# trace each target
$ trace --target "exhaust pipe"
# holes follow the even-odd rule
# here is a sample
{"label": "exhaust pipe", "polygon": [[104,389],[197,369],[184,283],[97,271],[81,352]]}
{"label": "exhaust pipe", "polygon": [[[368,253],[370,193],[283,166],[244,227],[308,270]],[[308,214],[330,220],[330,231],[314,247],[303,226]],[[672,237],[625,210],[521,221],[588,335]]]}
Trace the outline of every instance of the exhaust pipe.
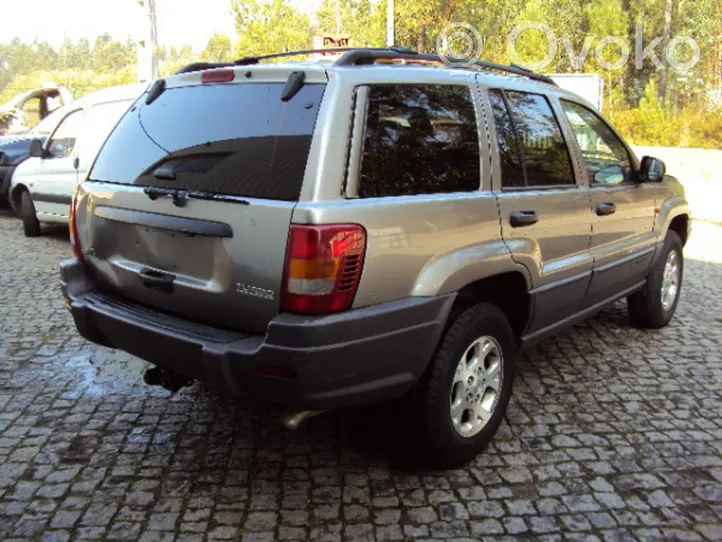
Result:
{"label": "exhaust pipe", "polygon": [[173,393],[177,392],[180,389],[193,383],[193,379],[188,378],[173,372],[161,369],[157,367],[153,367],[145,371],[143,379],[146,384],[154,386],[159,386]]}
{"label": "exhaust pipe", "polygon": [[285,427],[290,430],[295,430],[306,420],[310,418],[324,413],[324,410],[317,411],[303,410],[302,411],[292,412],[284,412],[279,418],[279,422]]}

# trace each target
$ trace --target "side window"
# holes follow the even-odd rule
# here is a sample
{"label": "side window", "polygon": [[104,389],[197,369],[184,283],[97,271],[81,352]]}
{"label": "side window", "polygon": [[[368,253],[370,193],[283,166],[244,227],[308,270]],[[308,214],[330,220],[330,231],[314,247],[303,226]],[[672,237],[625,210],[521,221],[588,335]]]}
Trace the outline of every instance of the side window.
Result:
{"label": "side window", "polygon": [[69,114],[59,125],[51,137],[48,147],[48,152],[50,157],[57,158],[66,157],[72,154],[79,132],[83,111],[79,110]]}
{"label": "side window", "polygon": [[497,136],[501,164],[503,187],[521,187],[525,186],[524,174],[522,167],[518,148],[515,136],[513,124],[502,93],[500,90],[489,90],[489,97],[494,118]]}
{"label": "side window", "polygon": [[437,85],[374,85],[369,87],[369,101],[359,186],[359,197],[373,197],[474,191],[480,188],[480,166],[479,143],[475,111],[470,88],[465,86]]}
{"label": "side window", "polygon": [[569,153],[556,118],[547,99],[541,95],[512,91],[505,92],[525,168],[526,182],[528,187],[575,184],[575,179]]}
{"label": "side window", "polygon": [[575,103],[562,100],[562,107],[577,140],[590,178],[594,184],[615,184],[633,180],[632,167],[628,152],[622,142],[599,116],[587,108]]}

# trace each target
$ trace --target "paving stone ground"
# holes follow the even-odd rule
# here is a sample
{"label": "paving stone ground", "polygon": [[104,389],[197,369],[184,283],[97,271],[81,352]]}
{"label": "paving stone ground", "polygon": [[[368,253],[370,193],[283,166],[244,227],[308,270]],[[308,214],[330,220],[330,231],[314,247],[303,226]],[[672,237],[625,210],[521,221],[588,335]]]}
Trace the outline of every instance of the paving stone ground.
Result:
{"label": "paving stone ground", "polygon": [[56,228],[40,239],[23,238],[18,220],[0,213],[0,540],[276,541],[497,540],[581,541],[722,540],[722,225],[698,222],[686,253],[686,278],[676,318],[668,328],[653,332],[629,328],[623,303],[522,355],[508,416],[490,448],[466,467],[441,473],[420,468],[404,434],[409,420],[391,404],[315,417],[295,433],[279,428],[268,408],[215,396],[194,385],[175,394],[141,384],[144,363],[125,354],[89,344],[77,336],[58,290],[57,261],[69,255],[66,230]]}

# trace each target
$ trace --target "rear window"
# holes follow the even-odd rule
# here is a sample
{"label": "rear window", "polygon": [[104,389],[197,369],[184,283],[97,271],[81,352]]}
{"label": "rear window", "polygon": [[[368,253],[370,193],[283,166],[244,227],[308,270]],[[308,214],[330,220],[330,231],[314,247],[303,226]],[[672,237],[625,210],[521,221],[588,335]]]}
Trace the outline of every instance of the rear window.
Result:
{"label": "rear window", "polygon": [[288,102],[280,101],[284,83],[202,85],[168,89],[149,105],[145,103],[145,94],[119,123],[103,147],[89,176],[91,180],[136,185],[201,191],[219,194],[293,201],[299,197],[314,128],[325,85],[307,84]]}

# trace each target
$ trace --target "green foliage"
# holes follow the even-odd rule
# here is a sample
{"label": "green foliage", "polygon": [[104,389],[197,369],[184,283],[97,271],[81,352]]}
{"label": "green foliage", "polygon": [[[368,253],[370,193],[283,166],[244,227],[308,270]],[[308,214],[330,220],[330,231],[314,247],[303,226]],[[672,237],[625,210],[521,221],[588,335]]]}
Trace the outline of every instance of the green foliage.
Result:
{"label": "green foliage", "polygon": [[718,149],[722,149],[722,109],[718,109],[713,111],[701,111],[697,110],[693,112],[688,121],[688,139],[687,146],[703,148]]}
{"label": "green foliage", "polygon": [[201,59],[206,61],[215,62],[225,62],[233,60],[233,47],[231,38],[224,34],[215,34],[210,39],[204,50],[201,54]]}
{"label": "green foliage", "polygon": [[189,46],[184,46],[179,49],[172,47],[167,51],[163,50],[163,56],[159,56],[159,76],[164,77],[171,75],[184,66],[198,60]]}
{"label": "green foliage", "polygon": [[614,119],[615,126],[633,145],[653,145],[677,147],[722,148],[722,109],[712,110],[705,110],[698,107],[690,107],[675,114],[664,110],[659,99],[656,82],[652,79],[646,86],[644,95],[637,108],[617,112]]}
{"label": "green foliage", "polygon": [[134,82],[136,78],[135,70],[136,58],[135,44],[131,41],[122,42],[112,39],[107,33],[97,37],[93,45],[86,39],[81,39],[76,44],[67,39],[57,51],[47,42],[36,41],[31,44],[25,44],[16,39],[7,44],[0,44],[0,105],[19,93],[51,83],[65,86],[78,97],[101,88]]}
{"label": "green foliage", "polygon": [[230,0],[232,10],[236,20],[236,29],[239,37],[235,49],[235,58],[287,51],[308,49],[312,47],[313,30],[310,18],[308,14],[296,8],[285,0]]}
{"label": "green foliage", "polygon": [[[606,88],[604,111],[634,143],[722,147],[720,112],[709,109],[709,93],[722,85],[722,39],[722,0],[486,0],[478,3],[461,0],[395,0],[396,42],[424,52],[435,51],[442,32],[449,24],[458,22],[472,25],[483,38],[482,59],[509,64],[507,39],[512,29],[524,22],[541,22],[551,29],[557,40],[557,55],[545,71],[563,73],[579,71],[603,74]],[[305,4],[283,0],[229,0],[238,36],[237,40],[219,33],[211,37],[200,55],[187,46],[158,49],[161,76],[167,76],[186,64],[201,60],[220,62],[251,55],[311,48],[314,33],[349,33],[355,46],[384,46],[387,0],[319,0],[312,15]],[[66,41],[57,49],[40,40],[25,44],[17,39],[0,45],[0,103],[18,93],[49,81],[70,86],[77,96],[105,86],[135,81],[136,47],[132,41],[116,41],[106,34],[90,40]],[[639,69],[634,68],[636,22],[643,22],[643,48],[665,32],[665,20],[671,20],[670,35],[695,38],[700,48],[700,62],[686,74],[671,70],[660,72],[648,57]],[[624,41],[632,52],[627,66],[611,71],[603,69],[594,53],[601,40],[609,36]],[[544,57],[549,41],[537,31],[527,29],[514,42],[523,61],[539,61]],[[620,59],[620,48],[612,43],[604,48],[602,60],[610,64]],[[588,47],[583,66],[571,60],[565,42],[577,57]],[[663,46],[655,47],[656,56],[663,61]]]}
{"label": "green foliage", "polygon": [[128,84],[136,81],[135,67],[128,66],[119,71],[99,74],[91,70],[71,70],[73,69],[40,71],[25,75],[18,75],[11,82],[10,86],[0,93],[0,105],[19,93],[16,89],[32,89],[41,87],[50,82],[64,86],[77,98],[94,91],[113,86]]}
{"label": "green foliage", "polygon": [[[362,46],[379,47],[385,44],[386,9],[384,3],[375,3],[368,0],[338,0],[340,20],[340,33],[352,34],[353,46]],[[337,0],[324,0],[315,13],[317,21],[317,32],[322,33],[337,33],[337,21],[336,12]]]}

